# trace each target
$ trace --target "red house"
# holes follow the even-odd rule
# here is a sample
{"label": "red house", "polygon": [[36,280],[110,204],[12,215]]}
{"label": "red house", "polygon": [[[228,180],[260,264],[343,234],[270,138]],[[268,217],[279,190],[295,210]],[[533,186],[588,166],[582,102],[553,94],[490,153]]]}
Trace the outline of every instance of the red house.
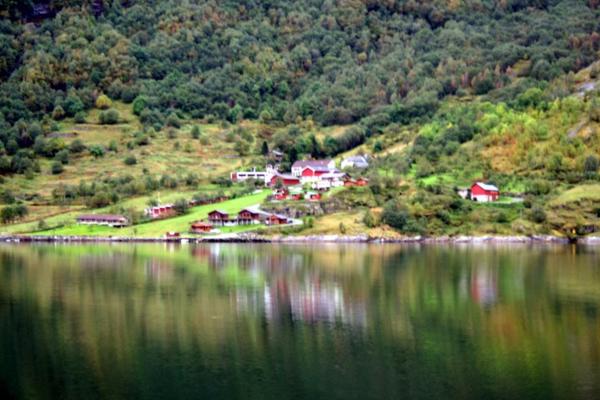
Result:
{"label": "red house", "polygon": [[270,182],[269,185],[271,186],[275,186],[278,181],[282,183],[284,186],[288,186],[299,185],[301,180],[297,177],[292,175],[284,174],[277,174],[272,177]]}
{"label": "red house", "polygon": [[470,193],[470,197],[473,201],[482,202],[490,202],[497,201],[499,196],[499,189],[493,185],[480,182],[476,182],[471,186]]}
{"label": "red house", "polygon": [[262,213],[252,209],[242,209],[238,214],[238,223],[242,225],[247,225],[257,223],[259,223],[261,218]]}
{"label": "red house", "polygon": [[229,219],[229,214],[223,211],[218,210],[214,210],[208,213],[208,221],[213,225],[224,225],[227,223],[231,222],[230,217]]}
{"label": "red house", "polygon": [[190,231],[193,233],[206,233],[210,232],[213,228],[212,224],[201,221],[197,221],[192,224],[191,227]]}
{"label": "red house", "polygon": [[282,215],[274,214],[270,214],[266,222],[267,224],[272,225],[281,225],[288,224],[289,222],[288,218]]}

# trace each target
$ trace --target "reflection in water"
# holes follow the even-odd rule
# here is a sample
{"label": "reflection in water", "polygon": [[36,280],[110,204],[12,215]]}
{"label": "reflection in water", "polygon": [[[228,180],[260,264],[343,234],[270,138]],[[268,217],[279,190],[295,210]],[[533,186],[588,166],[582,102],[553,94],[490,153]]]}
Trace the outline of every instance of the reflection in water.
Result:
{"label": "reflection in water", "polygon": [[433,247],[382,245],[243,245],[223,244],[188,246],[162,245],[119,245],[0,245],[0,395],[19,398],[328,398],[591,398],[600,397],[600,250],[592,248],[505,246],[492,247],[464,246]]}

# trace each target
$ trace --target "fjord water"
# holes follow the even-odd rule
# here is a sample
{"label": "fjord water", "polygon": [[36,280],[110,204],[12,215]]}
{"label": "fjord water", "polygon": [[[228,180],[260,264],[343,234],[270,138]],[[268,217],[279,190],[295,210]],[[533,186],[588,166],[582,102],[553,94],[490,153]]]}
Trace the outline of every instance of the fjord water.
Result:
{"label": "fjord water", "polygon": [[255,245],[220,244],[189,246],[156,244],[148,245],[0,245],[0,394],[3,398],[78,399],[99,398],[148,399],[171,398],[236,399],[419,399],[432,398],[479,399],[483,398],[572,399],[600,398],[600,248],[547,246]]}

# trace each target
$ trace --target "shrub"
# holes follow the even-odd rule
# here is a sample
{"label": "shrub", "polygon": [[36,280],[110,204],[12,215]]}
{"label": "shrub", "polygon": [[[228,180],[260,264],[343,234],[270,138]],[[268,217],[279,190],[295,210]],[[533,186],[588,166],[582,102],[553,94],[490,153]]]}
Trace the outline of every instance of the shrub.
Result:
{"label": "shrub", "polygon": [[382,214],[382,221],[392,227],[398,230],[401,230],[406,227],[409,217],[408,213],[405,208],[401,207],[396,201],[390,199],[385,205]]}
{"label": "shrub", "polygon": [[76,139],[70,144],[69,148],[70,152],[76,154],[83,152],[86,148],[86,147],[80,139]]}
{"label": "shrub", "polygon": [[90,154],[96,158],[99,158],[104,156],[105,152],[105,148],[101,145],[93,145],[89,147],[89,150]]}
{"label": "shrub", "polygon": [[109,109],[112,105],[112,101],[109,98],[109,97],[103,94],[96,99],[95,105],[97,109],[105,110]]}
{"label": "shrub", "polygon": [[167,118],[167,120],[166,122],[168,126],[176,128],[180,128],[181,127],[181,123],[178,117],[175,113],[171,113]]}
{"label": "shrub", "polygon": [[194,125],[191,130],[191,135],[193,139],[199,139],[201,135],[201,131],[199,126],[195,125]]}
{"label": "shrub", "polygon": [[68,164],[69,162],[69,151],[66,149],[62,149],[64,150],[60,150],[55,156],[55,160],[60,162],[63,164]]}
{"label": "shrub", "polygon": [[585,159],[584,164],[584,172],[586,176],[590,177],[594,176],[597,172],[598,171],[600,162],[599,163],[598,157],[594,155],[590,155]]}
{"label": "shrub", "polygon": [[137,164],[137,160],[135,156],[131,155],[129,155],[124,159],[124,163],[127,165],[133,165]]}
{"label": "shrub", "polygon": [[51,168],[51,173],[56,175],[62,173],[64,170],[62,162],[56,161],[52,163]]}
{"label": "shrub", "polygon": [[133,102],[132,107],[133,113],[138,116],[141,116],[142,112],[147,106],[147,99],[143,96],[137,96]]}
{"label": "shrub", "polygon": [[173,205],[174,212],[178,215],[182,215],[187,213],[188,211],[189,205],[186,199],[177,199]]}
{"label": "shrub", "polygon": [[377,222],[375,217],[371,211],[370,209],[367,209],[363,218],[363,222],[367,227],[372,228],[377,226]]}
{"label": "shrub", "polygon": [[85,123],[86,121],[86,116],[85,112],[81,111],[77,113],[76,112],[74,119],[76,123]]}
{"label": "shrub", "polygon": [[115,153],[118,152],[118,145],[116,141],[117,140],[111,140],[109,143],[108,150]]}
{"label": "shrub", "polygon": [[12,192],[8,189],[3,189],[5,190],[0,191],[0,201],[4,204],[11,204],[15,203],[16,199]]}
{"label": "shrub", "polygon": [[111,125],[116,124],[119,122],[120,116],[117,110],[113,109],[108,109],[110,110],[102,111],[99,116],[99,120],[100,124],[107,125]]}
{"label": "shrub", "polygon": [[52,118],[57,121],[65,118],[66,114],[62,106],[59,105],[55,107],[52,113]]}
{"label": "shrub", "polygon": [[545,212],[544,209],[539,206],[533,206],[531,210],[529,215],[529,219],[534,222],[538,223],[542,223],[545,222],[547,217]]}

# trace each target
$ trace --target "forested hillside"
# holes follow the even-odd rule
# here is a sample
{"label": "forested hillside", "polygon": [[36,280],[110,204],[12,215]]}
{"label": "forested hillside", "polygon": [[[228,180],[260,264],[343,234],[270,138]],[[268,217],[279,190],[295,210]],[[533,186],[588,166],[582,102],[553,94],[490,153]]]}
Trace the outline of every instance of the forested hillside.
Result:
{"label": "forested hillside", "polygon": [[440,99],[449,95],[488,94],[495,99],[509,99],[522,91],[590,64],[600,46],[598,1],[517,0],[497,1],[486,0],[386,1],[362,0],[316,1],[132,1],[29,1],[4,1],[0,11],[13,19],[4,19],[0,26],[0,76],[2,80],[0,109],[7,125],[43,117],[61,106],[68,117],[91,107],[100,93],[129,102],[140,96],[144,99],[144,122],[158,124],[171,110],[197,118],[210,116],[233,121],[245,118],[293,122],[299,117],[310,118],[323,125],[352,123],[372,114],[384,113],[397,123],[433,113]]}
{"label": "forested hillside", "polygon": [[[421,204],[405,213],[415,232],[438,233],[465,221],[465,212],[455,219],[435,213],[449,208],[448,192],[475,179],[489,179],[511,192],[539,195],[534,205],[544,209],[554,198],[575,185],[597,181],[600,110],[596,81],[600,74],[600,4],[598,0],[410,0],[205,1],[165,0],[143,1],[133,0],[0,1],[0,173],[18,199],[89,205],[98,190],[108,193],[101,205],[117,203],[119,198],[185,185],[213,182],[236,166],[264,165],[265,148],[285,151],[284,168],[299,157],[332,157],[359,151],[376,155],[369,173],[372,183],[367,198],[351,200],[351,206],[379,207],[402,195],[406,204]],[[131,175],[114,176],[114,162],[124,160]],[[83,170],[95,189],[75,188]],[[589,226],[595,207],[587,203],[583,225]],[[492,212],[480,220],[507,219]],[[201,172],[189,168],[204,161]]]}

